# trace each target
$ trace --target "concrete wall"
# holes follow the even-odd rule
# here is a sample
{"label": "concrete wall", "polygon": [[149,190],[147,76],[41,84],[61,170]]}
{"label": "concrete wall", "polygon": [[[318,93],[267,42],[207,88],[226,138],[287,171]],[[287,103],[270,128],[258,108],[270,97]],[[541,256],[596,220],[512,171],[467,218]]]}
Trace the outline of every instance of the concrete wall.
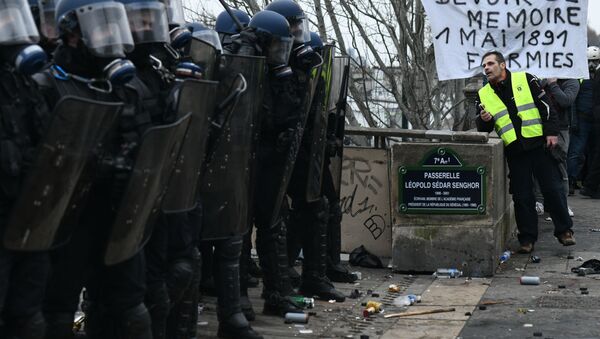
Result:
{"label": "concrete wall", "polygon": [[[507,183],[507,175],[501,139],[491,138],[487,144],[452,144],[448,143],[410,142],[397,144],[392,147],[391,182],[393,268],[399,271],[434,271],[438,268],[458,268],[473,276],[492,276],[497,263],[498,256],[503,250],[510,233],[514,227],[514,220]],[[399,166],[417,166],[425,154],[439,147],[449,148],[455,151],[467,166],[485,166],[487,172],[486,179],[486,210],[484,214],[477,215],[419,214],[401,214],[398,207],[398,187],[399,181],[398,170]]]}
{"label": "concrete wall", "polygon": [[344,151],[344,157],[342,166],[341,205],[343,213],[342,228],[342,252],[350,252],[358,246],[363,245],[372,253],[383,258],[389,258],[392,254],[392,235],[390,201],[390,181],[389,164],[390,150],[381,149],[346,147]]}

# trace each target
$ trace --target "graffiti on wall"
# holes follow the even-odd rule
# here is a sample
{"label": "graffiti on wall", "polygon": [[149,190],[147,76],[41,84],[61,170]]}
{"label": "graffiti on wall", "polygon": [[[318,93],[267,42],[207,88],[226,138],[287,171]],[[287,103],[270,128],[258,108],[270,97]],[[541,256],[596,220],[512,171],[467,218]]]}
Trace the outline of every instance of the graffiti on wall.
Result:
{"label": "graffiti on wall", "polygon": [[[385,162],[377,159],[369,159],[360,156],[344,155],[342,170],[341,208],[346,222],[354,225],[358,224],[368,231],[374,240],[380,239],[389,226],[385,218],[389,215],[387,211],[388,194],[387,179],[387,171]],[[349,216],[351,221],[346,221]]]}

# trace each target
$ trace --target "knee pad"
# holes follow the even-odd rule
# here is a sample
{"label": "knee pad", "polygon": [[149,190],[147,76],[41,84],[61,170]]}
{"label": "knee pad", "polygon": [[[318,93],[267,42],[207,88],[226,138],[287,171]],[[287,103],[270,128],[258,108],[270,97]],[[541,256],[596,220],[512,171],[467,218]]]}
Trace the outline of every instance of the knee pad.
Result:
{"label": "knee pad", "polygon": [[178,302],[182,298],[183,294],[190,284],[192,280],[194,273],[194,265],[191,259],[186,258],[174,261],[170,266],[168,275],[167,282],[169,294],[171,300],[171,304]]}

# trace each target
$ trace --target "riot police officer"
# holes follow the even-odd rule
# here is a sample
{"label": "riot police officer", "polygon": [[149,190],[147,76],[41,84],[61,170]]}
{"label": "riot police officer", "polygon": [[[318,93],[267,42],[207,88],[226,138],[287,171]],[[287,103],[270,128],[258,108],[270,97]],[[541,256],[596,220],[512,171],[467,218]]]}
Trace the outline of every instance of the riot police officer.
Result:
{"label": "riot police officer", "polygon": [[45,251],[19,252],[17,244],[12,243],[5,237],[12,209],[23,186],[23,182],[34,157],[35,149],[43,135],[50,113],[31,76],[45,66],[46,60],[45,53],[36,43],[40,38],[29,9],[25,0],[3,1],[0,5],[0,29],[3,33],[0,40],[0,112],[2,119],[0,125],[0,152],[2,159],[0,166],[0,231],[3,241],[0,245],[0,337],[43,338],[45,325],[41,310],[42,299],[49,268],[49,260]]}
{"label": "riot police officer", "polygon": [[40,32],[40,40],[39,44],[44,50],[51,59],[53,51],[57,48],[58,38],[55,21],[55,0],[29,0],[29,5],[39,32]]}
{"label": "riot police officer", "polygon": [[[302,312],[290,297],[294,292],[287,274],[287,258],[285,220],[287,207],[279,195],[280,187],[287,185],[280,182],[285,176],[285,167],[290,144],[288,138],[295,129],[297,124],[291,112],[303,104],[298,99],[290,96],[292,70],[288,65],[289,54],[293,43],[288,24],[284,17],[272,11],[263,11],[256,14],[250,22],[247,30],[241,32],[239,38],[231,46],[238,54],[265,55],[268,63],[263,109],[261,113],[261,129],[257,154],[256,185],[257,189],[253,200],[254,224],[257,228],[257,249],[262,270],[264,287],[263,294],[265,301],[263,313],[282,316],[287,312]],[[250,317],[254,315],[249,303],[244,306],[244,313]],[[247,265],[248,260],[241,260],[240,265]],[[242,291],[242,295],[247,295],[247,291]]]}
{"label": "riot police officer", "polygon": [[[215,30],[219,35],[222,45],[229,45],[232,41],[232,35],[239,34],[241,29],[237,25],[236,23],[227,11],[222,11],[217,17],[215,23]],[[245,12],[241,10],[237,9],[231,9],[233,14],[242,25],[243,27],[247,27],[250,20],[249,15]]]}
{"label": "riot police officer", "polygon": [[[108,116],[104,126],[99,124],[95,127],[106,132],[102,136],[104,148],[95,150],[97,167],[79,180],[83,197],[76,204],[81,212],[63,220],[62,227],[75,225],[71,240],[53,253],[53,274],[49,284],[44,309],[50,325],[46,338],[62,338],[72,336],[73,316],[78,307],[81,288],[85,285],[87,291],[86,332],[90,338],[124,337],[151,338],[150,317],[144,303],[145,290],[144,259],[135,243],[129,256],[111,266],[106,264],[115,229],[119,233],[120,228],[110,227],[123,209],[122,203],[129,203],[132,199],[120,199],[130,191],[128,182],[138,146],[142,144],[141,135],[153,125],[150,116],[140,103],[138,87],[125,85],[135,76],[135,67],[124,55],[135,47],[124,6],[116,1],[77,0],[60,0],[56,7],[56,19],[61,44],[55,53],[54,64],[40,79],[47,98],[55,106],[57,99],[72,96],[95,100],[86,105],[95,105],[98,100],[108,107],[119,107],[116,114]],[[118,239],[128,239],[119,234]],[[128,220],[137,225],[137,220]]]}
{"label": "riot police officer", "polygon": [[[306,192],[309,165],[311,160],[311,153],[310,149],[313,144],[312,139],[319,137],[312,132],[312,123],[306,124],[306,121],[315,121],[314,116],[319,105],[316,101],[312,102],[313,98],[305,96],[310,84],[310,66],[316,64],[314,60],[318,55],[310,46],[310,32],[308,28],[308,20],[300,6],[291,0],[278,0],[269,4],[265,9],[279,13],[289,21],[294,40],[293,51],[290,58],[290,64],[294,72],[293,82],[294,86],[291,95],[302,101],[304,106],[293,113],[303,117],[304,121],[303,129],[308,132],[299,134],[302,138],[302,143],[298,150],[293,174],[287,191],[292,201],[292,213],[295,223],[290,223],[290,227],[303,228],[293,233],[300,236],[304,255],[302,277],[299,292],[304,295],[315,295],[324,300],[336,299],[339,303],[345,300],[345,296],[335,288],[326,276],[327,225],[329,214],[329,204],[327,198],[323,196],[313,201],[307,201]],[[310,108],[310,115],[308,110],[301,112],[304,107]],[[321,82],[320,86],[326,86]]]}

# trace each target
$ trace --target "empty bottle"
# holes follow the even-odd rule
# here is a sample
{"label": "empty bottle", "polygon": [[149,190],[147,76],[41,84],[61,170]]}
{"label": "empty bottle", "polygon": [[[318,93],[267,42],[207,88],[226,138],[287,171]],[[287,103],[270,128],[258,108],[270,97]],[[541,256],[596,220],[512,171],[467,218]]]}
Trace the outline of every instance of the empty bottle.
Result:
{"label": "empty bottle", "polygon": [[438,278],[456,278],[461,277],[463,272],[457,269],[451,268],[440,268],[436,270],[433,275]]}
{"label": "empty bottle", "polygon": [[504,262],[508,261],[511,255],[511,252],[509,251],[505,251],[505,253],[504,251],[500,257],[500,263],[504,263]]}

